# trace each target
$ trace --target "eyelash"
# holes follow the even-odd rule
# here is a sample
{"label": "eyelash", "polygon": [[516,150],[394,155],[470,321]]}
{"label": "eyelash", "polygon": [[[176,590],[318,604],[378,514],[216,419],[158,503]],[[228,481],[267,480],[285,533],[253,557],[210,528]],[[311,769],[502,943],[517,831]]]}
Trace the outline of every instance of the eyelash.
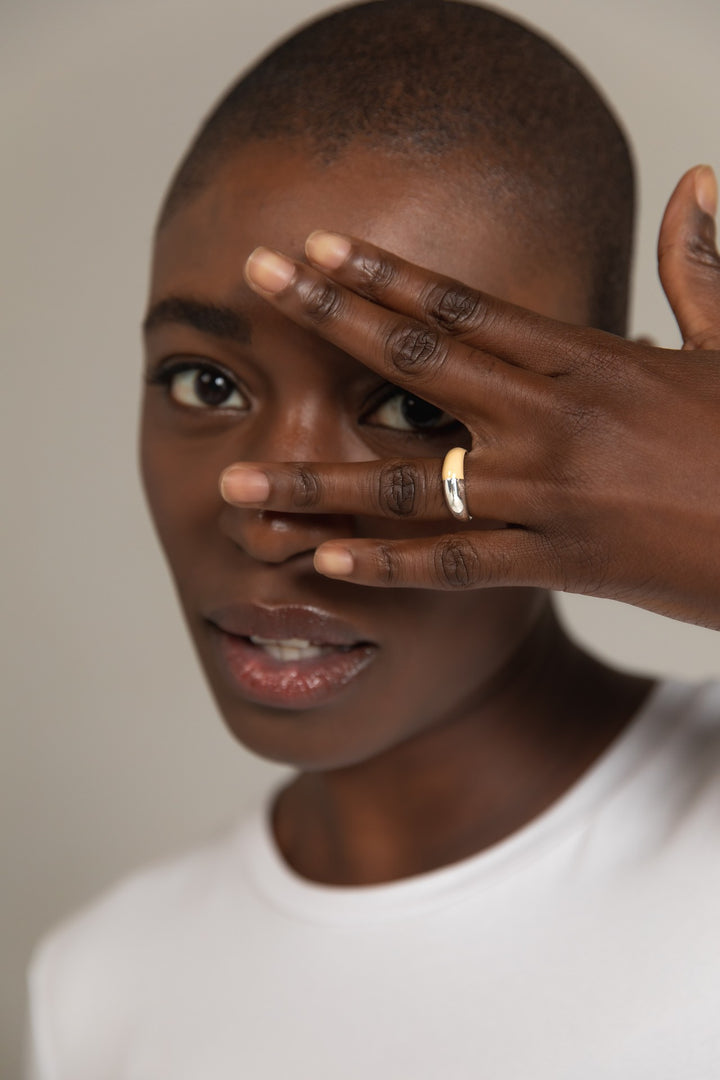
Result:
{"label": "eyelash", "polygon": [[[189,360],[164,363],[146,375],[146,384],[164,387],[167,394],[180,406],[200,412],[225,411],[243,412],[250,408],[249,402],[238,385],[236,378],[217,364]],[[379,400],[375,400],[361,417],[361,421],[371,427],[421,438],[446,435],[450,429],[459,425],[459,421],[405,390],[387,384]],[[236,395],[245,399],[245,405],[227,404],[225,400],[215,404],[210,403],[194,404],[173,394],[173,385],[180,375],[194,373],[193,385],[186,388],[197,397],[197,378],[207,375],[210,381],[207,385],[212,386],[212,380],[224,380],[230,392],[229,401]],[[448,417],[445,421],[434,426],[413,426],[412,421],[405,416],[398,418],[407,423],[407,427],[395,425],[368,422],[370,418],[394,400],[398,399],[402,408],[414,403],[422,409],[436,410],[438,419]],[[436,418],[431,416],[430,423]]]}

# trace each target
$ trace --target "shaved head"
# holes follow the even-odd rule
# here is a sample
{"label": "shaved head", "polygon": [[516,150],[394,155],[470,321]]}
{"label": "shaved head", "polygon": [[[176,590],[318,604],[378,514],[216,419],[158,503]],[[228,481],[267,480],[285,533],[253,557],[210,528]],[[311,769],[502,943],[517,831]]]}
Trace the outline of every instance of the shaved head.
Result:
{"label": "shaved head", "polygon": [[499,217],[523,226],[529,248],[567,259],[587,285],[589,323],[620,334],[625,331],[634,206],[633,168],[627,142],[610,108],[584,73],[552,44],[512,19],[478,5],[447,0],[375,0],[341,9],[308,24],[267,54],[231,88],[206,120],[175,175],[162,208],[159,228],[206,187],[239,146],[258,139],[292,143],[317,160],[330,164],[359,146],[377,151],[379,170],[384,156],[404,157],[409,164],[452,176],[458,168]]}

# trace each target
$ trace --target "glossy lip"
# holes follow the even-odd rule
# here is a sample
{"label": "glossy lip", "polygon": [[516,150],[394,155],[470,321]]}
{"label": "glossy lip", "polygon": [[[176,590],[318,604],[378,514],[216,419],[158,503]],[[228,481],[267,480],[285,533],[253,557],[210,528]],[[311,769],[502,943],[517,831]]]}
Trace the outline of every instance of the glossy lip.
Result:
{"label": "glossy lip", "polygon": [[[258,603],[241,603],[214,610],[205,617],[211,631],[211,641],[225,675],[245,699],[259,704],[287,709],[304,709],[327,703],[339,695],[377,656],[377,645],[362,637],[358,630],[322,609],[303,605],[269,605]],[[275,640],[301,639],[323,648],[322,656],[282,662],[248,639],[252,636]]]}
{"label": "glossy lip", "polygon": [[295,638],[308,640],[311,644],[337,646],[353,646],[361,644],[374,644],[361,634],[356,628],[321,608],[300,604],[268,604],[257,602],[241,602],[212,610],[206,616],[206,620],[227,634],[245,637],[255,636],[278,640]]}

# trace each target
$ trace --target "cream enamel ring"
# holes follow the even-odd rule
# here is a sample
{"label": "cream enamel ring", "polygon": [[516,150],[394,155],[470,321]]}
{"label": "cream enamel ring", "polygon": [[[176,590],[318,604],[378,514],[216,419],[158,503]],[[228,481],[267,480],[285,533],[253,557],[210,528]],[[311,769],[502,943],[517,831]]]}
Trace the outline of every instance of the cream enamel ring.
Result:
{"label": "cream enamel ring", "polygon": [[467,508],[465,498],[464,461],[467,450],[461,447],[454,447],[445,456],[442,467],[442,477],[443,493],[449,510],[456,519],[464,521],[472,520]]}

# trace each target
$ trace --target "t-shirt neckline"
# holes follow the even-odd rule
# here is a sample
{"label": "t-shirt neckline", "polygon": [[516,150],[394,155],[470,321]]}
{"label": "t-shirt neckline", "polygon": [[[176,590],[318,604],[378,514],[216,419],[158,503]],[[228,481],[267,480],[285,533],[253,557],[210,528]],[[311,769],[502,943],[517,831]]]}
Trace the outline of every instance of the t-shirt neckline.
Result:
{"label": "t-shirt neckline", "polygon": [[253,886],[278,909],[313,922],[342,924],[393,920],[462,901],[471,892],[475,894],[530,860],[538,857],[584,827],[613,792],[632,778],[648,762],[676,726],[689,692],[688,685],[676,679],[657,683],[631,721],[579,779],[544,811],[512,834],[480,852],[448,866],[389,883],[360,886],[335,886],[314,882],[297,874],[285,861],[276,845],[271,822],[272,808],[277,792],[275,788],[242,827],[242,850]]}

